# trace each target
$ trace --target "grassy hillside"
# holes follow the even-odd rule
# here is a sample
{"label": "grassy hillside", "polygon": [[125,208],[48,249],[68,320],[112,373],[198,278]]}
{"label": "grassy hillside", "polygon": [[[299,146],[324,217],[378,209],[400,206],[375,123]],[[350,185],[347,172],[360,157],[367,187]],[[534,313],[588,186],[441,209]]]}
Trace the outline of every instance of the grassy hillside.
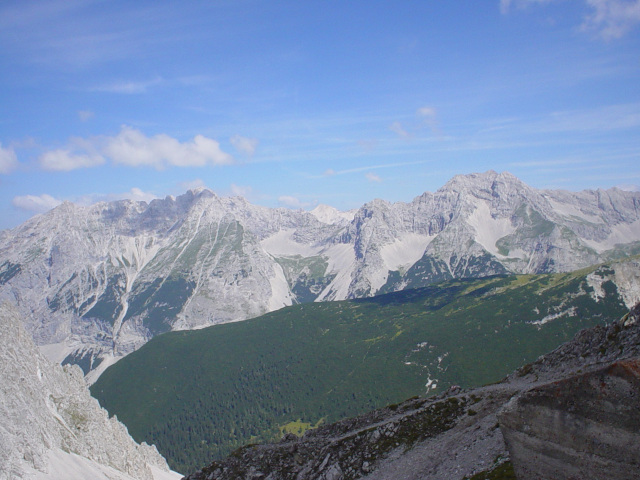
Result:
{"label": "grassy hillside", "polygon": [[465,387],[491,383],[571,338],[578,330],[619,318],[626,310],[612,282],[603,282],[606,297],[597,301],[585,279],[595,268],[567,274],[497,277],[474,280],[452,281],[424,288],[393,293],[369,299],[292,306],[252,320],[215,326],[203,330],[168,333],[157,337],[107,370],[90,390],[103,406],[127,425],[135,440],[155,443],[174,470],[190,472],[244,444],[274,439],[287,432],[299,433],[322,422],[330,422],[417,395],[437,393],[455,384]]}

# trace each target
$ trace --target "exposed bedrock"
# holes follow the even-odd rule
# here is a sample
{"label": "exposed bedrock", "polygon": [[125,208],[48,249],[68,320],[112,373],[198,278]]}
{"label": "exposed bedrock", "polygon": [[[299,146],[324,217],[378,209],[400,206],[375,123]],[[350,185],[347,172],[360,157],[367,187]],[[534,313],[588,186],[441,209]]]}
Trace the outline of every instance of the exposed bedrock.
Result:
{"label": "exposed bedrock", "polygon": [[499,415],[500,424],[518,479],[584,480],[591,479],[625,480],[640,479],[640,357],[614,363],[603,369],[536,387],[512,399]]}

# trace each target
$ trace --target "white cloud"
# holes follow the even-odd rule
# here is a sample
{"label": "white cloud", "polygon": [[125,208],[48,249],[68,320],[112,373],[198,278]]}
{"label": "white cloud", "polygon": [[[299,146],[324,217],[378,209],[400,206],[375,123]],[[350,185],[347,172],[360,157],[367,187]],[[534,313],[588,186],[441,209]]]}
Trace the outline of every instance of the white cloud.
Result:
{"label": "white cloud", "polygon": [[39,160],[41,165],[45,170],[60,171],[69,171],[80,168],[86,168],[98,166],[104,163],[104,158],[97,154],[75,153],[68,149],[60,149],[47,152],[40,156]]}
{"label": "white cloud", "polygon": [[230,188],[233,195],[236,196],[240,196],[245,197],[249,196],[252,192],[253,191],[252,187],[248,186],[240,186],[235,184],[231,184]]}
{"label": "white cloud", "polygon": [[547,3],[558,1],[559,0],[500,0],[500,10],[502,14],[507,14],[512,6],[513,5],[519,8],[524,8],[532,4]]}
{"label": "white cloud", "polygon": [[391,168],[395,168],[414,165],[419,165],[431,162],[428,160],[417,160],[419,161],[405,162],[400,162],[384,164],[371,165],[341,170],[337,171],[333,169],[329,169],[324,172],[323,176],[331,176],[349,174],[356,173],[360,173],[369,170],[373,170]]}
{"label": "white cloud", "polygon": [[231,144],[235,147],[238,152],[251,156],[254,154],[259,142],[255,139],[243,137],[239,135],[234,135],[230,140]]}
{"label": "white cloud", "polygon": [[94,112],[86,110],[77,111],[79,119],[83,122],[85,122],[89,120],[94,117]]}
{"label": "white cloud", "polygon": [[131,95],[132,94],[141,94],[146,93],[148,89],[161,83],[162,79],[158,77],[154,79],[146,81],[125,81],[101,85],[94,87],[90,90],[99,92],[123,94]]}
{"label": "white cloud", "polygon": [[226,165],[234,163],[234,157],[222,151],[218,142],[202,135],[197,135],[191,141],[181,142],[163,133],[149,138],[138,130],[124,125],[117,136],[93,137],[89,139],[73,138],[67,147],[46,152],[40,156],[40,163],[43,168],[49,170],[68,171],[80,168],[94,167],[103,164],[108,160],[113,163],[136,167],[145,166],[153,167],[160,170],[169,166],[186,167],[200,167],[210,165]]}
{"label": "white cloud", "polygon": [[153,193],[144,191],[134,186],[132,189],[126,192],[106,193],[97,193],[86,195],[73,199],[74,203],[85,206],[89,206],[99,202],[108,202],[129,199],[127,200],[149,202],[159,197]]}
{"label": "white cloud", "polygon": [[429,106],[424,106],[417,110],[416,114],[421,117],[424,123],[431,129],[432,133],[439,136],[441,133],[438,126],[437,114],[437,110],[433,107]]}
{"label": "white cloud", "polygon": [[617,185],[617,188],[624,191],[636,192],[640,192],[640,185],[632,184],[624,184],[620,185]]}
{"label": "white cloud", "polygon": [[435,118],[437,113],[436,109],[433,107],[426,106],[418,109],[416,113],[421,116],[431,118]]}
{"label": "white cloud", "polygon": [[378,182],[376,183],[382,182],[382,180],[377,174],[370,172],[365,175],[366,179],[372,182]]}
{"label": "white cloud", "polygon": [[310,205],[309,203],[305,203],[298,199],[298,198],[291,196],[280,196],[278,199],[279,202],[285,206],[293,208],[303,208]]}
{"label": "white cloud", "polygon": [[0,174],[7,174],[14,170],[18,165],[17,156],[12,148],[3,148],[0,142]]}
{"label": "white cloud", "polygon": [[389,129],[400,136],[400,137],[407,138],[411,135],[405,130],[400,122],[396,121],[391,124],[389,128],[391,128]]}
{"label": "white cloud", "polygon": [[640,22],[640,0],[586,0],[586,3],[594,10],[592,14],[588,15],[583,24],[583,29],[597,31],[601,37],[607,40],[619,38],[624,35]]}
{"label": "white cloud", "polygon": [[191,181],[181,182],[179,187],[183,190],[194,190],[200,188],[206,188],[206,184],[203,180],[198,178]]}
{"label": "white cloud", "polygon": [[508,13],[511,4],[511,0],[500,0],[500,10],[502,14],[504,14]]}
{"label": "white cloud", "polygon": [[128,192],[122,195],[122,197],[128,199],[136,201],[140,201],[149,202],[159,197],[154,194],[149,192],[145,192],[139,188],[134,187]]}
{"label": "white cloud", "polygon": [[357,142],[360,147],[366,152],[370,152],[375,150],[378,146],[379,141],[375,139],[371,139],[365,140],[364,139]]}
{"label": "white cloud", "polygon": [[[582,25],[581,30],[594,31],[605,40],[620,38],[640,23],[640,0],[583,0],[585,5],[591,10],[585,17]],[[503,14],[507,14],[512,6],[523,8],[533,4],[551,3],[560,0],[500,0],[500,10]]]}
{"label": "white cloud", "polygon": [[16,207],[28,211],[38,213],[43,213],[57,206],[63,202],[47,194],[43,194],[39,196],[31,195],[18,196],[14,197],[12,203]]}
{"label": "white cloud", "polygon": [[199,135],[195,136],[193,140],[183,143],[163,133],[152,137],[147,137],[141,132],[130,127],[123,126],[121,131],[116,137],[109,137],[105,139],[104,154],[114,162],[130,166],[149,166],[160,169],[170,166],[188,167],[212,165],[227,165],[234,162],[233,157],[221,150],[218,141]]}

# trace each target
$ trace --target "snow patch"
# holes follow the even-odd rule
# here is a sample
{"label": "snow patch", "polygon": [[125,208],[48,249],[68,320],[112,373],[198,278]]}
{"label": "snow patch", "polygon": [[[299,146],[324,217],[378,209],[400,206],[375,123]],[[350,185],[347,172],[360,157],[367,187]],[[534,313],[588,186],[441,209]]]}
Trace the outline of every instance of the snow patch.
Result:
{"label": "snow patch", "polygon": [[476,230],[476,235],[475,240],[493,255],[499,255],[496,243],[499,239],[515,232],[516,228],[511,224],[511,220],[507,218],[493,218],[491,214],[489,205],[485,202],[481,202],[467,219],[467,223]]}

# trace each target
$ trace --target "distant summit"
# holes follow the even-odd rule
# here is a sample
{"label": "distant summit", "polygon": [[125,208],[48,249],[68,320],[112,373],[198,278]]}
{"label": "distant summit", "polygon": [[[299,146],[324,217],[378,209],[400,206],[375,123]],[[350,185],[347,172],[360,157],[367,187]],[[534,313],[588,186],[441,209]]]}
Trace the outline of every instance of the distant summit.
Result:
{"label": "distant summit", "polygon": [[355,216],[355,211],[342,212],[328,205],[320,204],[309,212],[312,214],[320,221],[327,224],[334,224],[345,223],[353,220],[354,214]]}

